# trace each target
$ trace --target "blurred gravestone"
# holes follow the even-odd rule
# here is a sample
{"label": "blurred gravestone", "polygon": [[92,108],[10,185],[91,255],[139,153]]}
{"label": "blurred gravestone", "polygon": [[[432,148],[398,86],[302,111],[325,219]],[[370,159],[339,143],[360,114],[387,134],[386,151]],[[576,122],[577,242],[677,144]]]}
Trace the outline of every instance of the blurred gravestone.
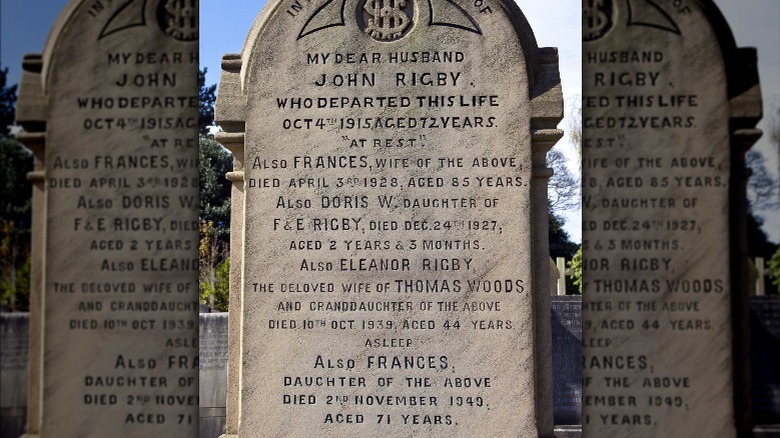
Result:
{"label": "blurred gravestone", "polygon": [[33,208],[30,392],[27,434],[33,436],[193,436],[197,429],[197,310],[198,232],[197,93],[198,38],[197,1],[193,0],[128,1],[123,2],[71,1],[57,19],[42,55],[27,55],[16,116],[26,132],[17,137],[35,153]]}
{"label": "blurred gravestone", "polygon": [[228,313],[201,313],[199,317],[200,322],[199,327],[199,433],[199,437],[217,437],[224,433],[225,429],[227,378],[228,330]]}
{"label": "blurred gravestone", "polygon": [[23,433],[25,423],[27,403],[28,359],[28,313],[0,313],[0,389],[0,437],[18,437]]}
{"label": "blurred gravestone", "polygon": [[584,65],[583,128],[583,242],[584,250],[583,343],[584,362],[583,429],[594,436],[733,436],[750,433],[749,387],[746,383],[748,334],[744,236],[744,152],[761,133],[753,128],[762,114],[754,50],[737,48],[727,24],[711,1],[590,1],[583,2]]}
{"label": "blurred gravestone", "polygon": [[581,359],[582,349],[581,296],[551,296],[551,302],[553,385],[554,407],[554,420],[556,425],[581,425],[582,373]]}
{"label": "blurred gravestone", "polygon": [[751,297],[751,365],[752,407],[754,424],[762,425],[773,425],[777,428],[780,423],[780,298],[773,296]]}

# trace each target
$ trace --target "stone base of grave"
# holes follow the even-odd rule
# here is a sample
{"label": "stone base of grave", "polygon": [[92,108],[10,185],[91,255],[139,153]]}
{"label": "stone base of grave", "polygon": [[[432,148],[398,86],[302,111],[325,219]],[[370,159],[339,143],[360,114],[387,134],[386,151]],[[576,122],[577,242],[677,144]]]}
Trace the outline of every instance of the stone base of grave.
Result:
{"label": "stone base of grave", "polygon": [[758,426],[753,428],[753,436],[756,438],[775,438],[780,437],[780,424],[776,425],[766,425]]}
{"label": "stone base of grave", "polygon": [[225,407],[209,408],[199,407],[199,437],[217,437],[221,435],[221,431],[225,431],[226,413]]}
{"label": "stone base of grave", "polygon": [[564,426],[555,426],[554,431],[554,438],[582,438],[582,425],[566,425]]}
{"label": "stone base of grave", "polygon": [[[554,430],[554,438],[582,438],[582,430],[581,426],[575,425],[570,426],[556,426]],[[228,434],[224,434],[219,436],[219,438],[239,438],[239,435]],[[772,437],[776,435],[757,435],[757,437]]]}

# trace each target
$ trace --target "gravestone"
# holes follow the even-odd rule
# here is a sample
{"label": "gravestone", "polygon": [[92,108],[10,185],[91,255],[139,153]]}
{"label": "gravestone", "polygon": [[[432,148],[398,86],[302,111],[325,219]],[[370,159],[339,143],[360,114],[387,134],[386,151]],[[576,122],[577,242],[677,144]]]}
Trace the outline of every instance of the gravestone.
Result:
{"label": "gravestone", "polygon": [[28,313],[0,313],[0,389],[0,437],[18,437],[23,433],[25,423],[27,403],[28,357]]}
{"label": "gravestone", "polygon": [[773,296],[751,297],[751,365],[752,407],[754,424],[762,425],[774,425],[777,429],[780,424],[780,298]]}
{"label": "gravestone", "polygon": [[[581,372],[581,296],[553,296],[551,300],[553,395],[555,437],[582,436],[579,426],[581,419]],[[199,434],[200,438],[218,437],[224,432],[226,412],[228,336],[227,325],[228,313],[200,313],[200,368],[199,389],[200,395]],[[775,362],[765,360],[766,368],[771,369]],[[771,319],[771,315],[766,315],[763,320]],[[773,351],[769,348],[763,348],[765,352]]]}
{"label": "gravestone", "polygon": [[753,128],[762,114],[753,49],[737,49],[727,24],[711,1],[590,1],[583,2],[583,89],[583,241],[584,253],[583,350],[584,360],[583,429],[592,436],[734,436],[749,432],[749,399],[745,360],[748,342],[743,218],[745,214],[743,153],[761,133]]}
{"label": "gravestone", "polygon": [[198,189],[197,2],[166,0],[129,2],[71,1],[57,19],[42,54],[26,56],[16,117],[26,132],[17,137],[35,152],[33,207],[33,262],[31,310],[31,372],[30,397],[27,432],[30,436],[193,436],[197,430],[197,351]]}
{"label": "gravestone", "polygon": [[546,152],[563,134],[555,128],[563,115],[556,49],[538,48],[528,23],[513,1],[318,0],[311,2],[277,1],[267,4],[250,31],[241,55],[225,55],[215,117],[225,132],[216,138],[235,154],[231,235],[232,273],[231,316],[227,434],[249,437],[261,430],[268,435],[317,436],[550,436],[553,430],[547,237]]}
{"label": "gravestone", "polygon": [[199,436],[204,438],[217,437],[223,434],[225,430],[227,379],[228,331],[228,313],[200,313],[199,319]]}
{"label": "gravestone", "polygon": [[582,308],[580,296],[551,296],[551,303],[553,383],[554,411],[554,425],[581,425],[582,377],[582,320],[581,316]]}
{"label": "gravestone", "polygon": [[[552,359],[553,381],[553,401],[555,437],[582,436],[579,426],[581,419],[581,372],[581,296],[555,296],[551,298]],[[199,338],[200,364],[199,391],[200,395],[199,434],[200,438],[219,437],[225,429],[227,383],[228,325],[228,313],[200,313],[200,334]],[[764,362],[770,370],[774,362]],[[767,315],[763,319],[771,319],[771,315]],[[764,347],[763,351],[773,351]]]}

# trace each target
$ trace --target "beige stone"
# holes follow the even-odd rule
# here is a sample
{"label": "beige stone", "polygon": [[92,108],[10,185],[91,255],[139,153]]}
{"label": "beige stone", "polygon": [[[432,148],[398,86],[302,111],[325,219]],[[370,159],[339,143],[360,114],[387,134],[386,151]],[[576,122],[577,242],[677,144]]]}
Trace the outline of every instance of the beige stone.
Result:
{"label": "beige stone", "polygon": [[[43,346],[42,342],[43,334],[43,260],[45,220],[45,174],[44,170],[45,154],[45,134],[39,132],[35,133],[23,132],[17,135],[17,139],[34,153],[34,169],[26,176],[32,183],[31,263],[30,282],[29,343],[28,362],[26,433],[31,436],[37,436],[40,432]],[[23,62],[23,73],[16,115],[17,120],[28,130],[33,131],[40,130],[45,122],[45,102],[41,88],[40,75],[42,64],[40,55],[27,55]]]}
{"label": "beige stone", "polygon": [[552,436],[552,417],[549,286],[547,234],[546,152],[563,134],[555,127],[563,114],[556,50],[537,47],[530,27],[513,2],[394,2],[346,1],[270,2],[255,22],[240,55],[225,55],[217,103],[217,123],[226,131],[217,138],[234,153],[232,247],[231,295],[230,354],[227,434],[242,436]]}
{"label": "beige stone", "polygon": [[193,436],[197,429],[197,245],[197,105],[197,10],[180,3],[165,0],[116,4],[82,1],[70,2],[56,22],[41,56],[27,56],[16,118],[27,131],[18,138],[35,152],[36,168],[29,176],[34,183],[30,342],[30,388],[27,435],[44,437],[151,436]]}
{"label": "beige stone", "polygon": [[741,260],[739,215],[744,215],[744,181],[740,177],[744,150],[735,127],[753,127],[761,112],[754,67],[735,46],[728,27],[712,2],[637,2],[584,2],[583,150],[584,342],[583,431],[589,436],[736,436],[745,412],[731,388],[744,386],[738,349],[744,343],[738,327],[743,323],[741,297],[746,297],[741,267],[732,260]]}

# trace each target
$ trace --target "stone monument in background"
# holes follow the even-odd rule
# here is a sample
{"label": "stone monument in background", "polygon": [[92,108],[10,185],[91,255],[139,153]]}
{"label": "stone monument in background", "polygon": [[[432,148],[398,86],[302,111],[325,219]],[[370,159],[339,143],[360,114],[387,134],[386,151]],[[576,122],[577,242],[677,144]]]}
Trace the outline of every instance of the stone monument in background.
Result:
{"label": "stone monument in background", "polygon": [[749,385],[747,378],[747,283],[745,273],[746,256],[743,223],[746,215],[744,153],[761,134],[753,127],[762,115],[754,49],[737,49],[728,25],[711,1],[588,1],[583,2],[583,89],[583,221],[584,273],[583,316],[583,429],[591,436],[681,437],[698,436],[746,436],[750,432]]}
{"label": "stone monument in background", "polygon": [[18,437],[23,433],[25,424],[27,403],[28,349],[28,313],[10,313],[8,314],[0,314],[0,389],[0,437]]}
{"label": "stone monument in background", "polygon": [[195,436],[197,429],[198,327],[197,310],[198,231],[197,96],[198,35],[197,2],[164,0],[128,2],[70,1],[57,20],[41,55],[26,55],[16,118],[26,131],[17,138],[35,153],[35,171],[29,174],[34,183],[28,425],[26,435],[46,437],[102,437]]}
{"label": "stone monument in background", "polygon": [[226,410],[228,337],[228,313],[200,313],[199,318],[199,426],[198,436],[202,438],[217,438],[225,431]]}
{"label": "stone monument in background", "polygon": [[253,25],[240,55],[225,55],[216,108],[217,123],[225,130],[216,138],[234,153],[231,241],[231,304],[226,434],[251,438],[261,431],[269,436],[550,436],[553,432],[548,265],[546,152],[561,136],[562,101],[556,49],[538,47],[530,27],[513,1],[403,0],[270,1]]}

